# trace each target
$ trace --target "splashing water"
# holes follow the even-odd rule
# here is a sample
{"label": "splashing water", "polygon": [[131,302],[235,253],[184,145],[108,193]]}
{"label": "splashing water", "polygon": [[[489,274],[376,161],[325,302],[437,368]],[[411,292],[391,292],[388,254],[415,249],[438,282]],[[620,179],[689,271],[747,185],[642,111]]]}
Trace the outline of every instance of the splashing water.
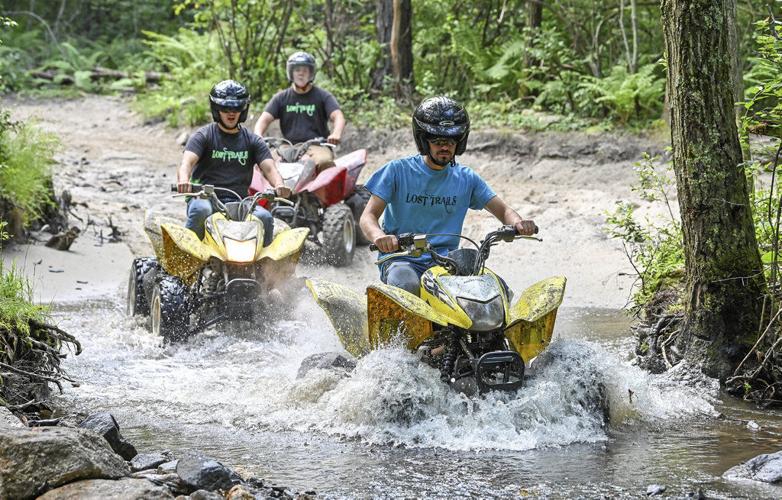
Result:
{"label": "splashing water", "polygon": [[[724,440],[714,440],[712,426],[719,402],[716,383],[682,366],[663,375],[647,374],[601,344],[581,340],[557,340],[533,363],[524,387],[515,394],[497,393],[468,397],[441,383],[439,373],[399,346],[389,346],[361,358],[352,372],[316,369],[297,379],[300,362],[313,353],[341,350],[324,314],[315,305],[303,306],[294,319],[251,328],[241,325],[207,330],[182,345],[164,347],[144,328],[143,321],[124,317],[122,304],[105,302],[58,310],[59,325],[82,341],[84,354],[66,359],[63,367],[82,384],[79,388],[67,388],[62,400],[87,411],[110,410],[122,425],[123,433],[145,452],[163,448],[178,450],[200,448],[243,470],[292,485],[352,496],[402,496],[418,493],[422,496],[514,496],[523,492],[553,497],[592,496],[601,491],[614,496],[650,478],[671,478],[670,466],[676,467],[678,485],[711,480],[701,469],[726,449]],[[760,432],[746,438],[739,436],[733,449],[750,439],[757,445]]]}
{"label": "splashing water", "polygon": [[517,394],[494,392],[469,398],[441,383],[438,372],[398,345],[374,351],[359,361],[353,373],[315,369],[297,381],[296,373],[303,358],[312,353],[338,348],[329,328],[315,328],[311,310],[299,311],[303,320],[281,321],[262,330],[212,330],[199,335],[184,345],[164,347],[136,323],[128,330],[128,320],[115,311],[103,315],[102,333],[96,335],[90,314],[65,327],[84,338],[85,352],[71,368],[83,381],[78,397],[101,401],[103,406],[137,406],[137,417],[167,418],[190,423],[215,423],[249,429],[308,432],[359,439],[371,444],[387,444],[426,448],[439,447],[454,450],[522,450],[607,440],[606,423],[650,422],[716,413],[713,407],[716,389],[711,393],[678,384],[671,375],[653,376],[627,364],[597,345],[586,341],[557,341],[533,363],[532,375]]}

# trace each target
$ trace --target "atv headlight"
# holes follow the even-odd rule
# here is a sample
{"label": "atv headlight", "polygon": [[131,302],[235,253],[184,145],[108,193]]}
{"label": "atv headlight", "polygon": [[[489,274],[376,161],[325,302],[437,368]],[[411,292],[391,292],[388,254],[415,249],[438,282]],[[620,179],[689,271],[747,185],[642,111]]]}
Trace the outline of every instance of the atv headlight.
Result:
{"label": "atv headlight", "polygon": [[240,263],[251,262],[254,260],[257,241],[255,238],[241,241],[225,237],[222,240],[226,251],[226,260],[230,262],[235,262]]}
{"label": "atv headlight", "polygon": [[457,297],[457,301],[460,306],[472,321],[472,325],[471,330],[480,331],[488,331],[496,329],[502,326],[504,318],[504,309],[501,296],[497,296],[486,302],[480,302],[473,300],[460,297]]}

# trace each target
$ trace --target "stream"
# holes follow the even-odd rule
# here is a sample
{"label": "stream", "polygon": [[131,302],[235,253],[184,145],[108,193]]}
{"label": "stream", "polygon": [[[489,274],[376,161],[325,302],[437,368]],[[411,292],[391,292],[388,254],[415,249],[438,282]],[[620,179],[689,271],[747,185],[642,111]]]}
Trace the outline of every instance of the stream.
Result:
{"label": "stream", "polygon": [[[55,314],[60,326],[81,340],[85,353],[67,358],[64,367],[81,385],[67,388],[58,399],[65,405],[88,411],[110,410],[121,424],[123,435],[142,453],[169,449],[177,456],[192,449],[207,453],[241,473],[298,491],[314,490],[323,498],[412,497],[543,497],[550,498],[645,497],[648,485],[666,486],[665,496],[698,496],[699,491],[710,498],[779,498],[779,488],[761,483],[727,481],[720,477],[728,468],[761,453],[779,450],[782,416],[721,397],[714,381],[680,372],[652,376],[629,364],[627,353],[631,352],[630,320],[623,312],[609,309],[562,308],[550,352],[562,359],[540,369],[516,395],[491,394],[470,398],[452,392],[440,382],[437,373],[400,347],[391,346],[364,357],[350,376],[318,369],[297,380],[298,366],[308,354],[341,349],[324,315],[311,301],[303,300],[293,320],[275,322],[265,330],[234,325],[208,330],[182,345],[164,347],[144,328],[143,319],[125,317],[123,297],[59,306]],[[605,386],[611,421],[605,425],[600,412],[582,403],[594,396],[597,382]]]}

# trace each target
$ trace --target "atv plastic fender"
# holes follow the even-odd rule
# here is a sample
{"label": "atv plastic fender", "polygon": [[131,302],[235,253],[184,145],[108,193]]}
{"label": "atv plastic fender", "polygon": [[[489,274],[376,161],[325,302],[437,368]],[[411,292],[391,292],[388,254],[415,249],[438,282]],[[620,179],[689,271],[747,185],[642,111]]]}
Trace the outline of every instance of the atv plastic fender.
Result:
{"label": "atv plastic fender", "polygon": [[145,211],[144,224],[144,230],[149,240],[153,247],[156,256],[161,260],[163,253],[163,242],[161,226],[165,223],[175,225],[182,226],[182,221],[176,218],[159,213],[149,209]]}
{"label": "atv plastic fender", "polygon": [[369,344],[374,348],[387,343],[400,334],[405,336],[409,348],[413,350],[433,334],[433,323],[443,326],[454,325],[463,328],[469,328],[470,322],[465,324],[463,318],[451,318],[435,310],[426,302],[417,296],[395,286],[380,283],[371,285],[367,289]]}
{"label": "atv plastic fender", "polygon": [[518,300],[510,309],[510,316],[505,330],[505,334],[512,346],[522,357],[527,363],[546,348],[551,340],[557,311],[563,299],[566,282],[566,277],[558,276],[545,279],[534,284],[522,292]]}
{"label": "atv plastic fender", "polygon": [[279,261],[301,252],[304,243],[309,233],[309,228],[296,228],[288,230],[282,231],[273,239],[270,245],[261,249],[255,260],[260,260],[264,258],[268,258],[275,261]]}
{"label": "atv plastic fender", "polygon": [[213,256],[220,258],[212,249],[200,241],[194,232],[182,226],[174,224],[165,223],[160,226],[163,243],[163,255],[159,256],[162,267],[168,274],[178,277],[188,286],[194,282],[197,271]]}
{"label": "atv plastic fender", "polygon": [[346,198],[353,192],[359,175],[366,163],[367,155],[367,149],[359,149],[339,158],[335,159],[335,164],[338,168],[344,166],[347,170],[347,174],[344,186],[344,190],[343,197]]}
{"label": "atv plastic fender", "polygon": [[314,194],[325,207],[338,203],[346,197],[345,190],[345,184],[347,176],[347,168],[335,166],[324,170],[320,173],[312,180],[306,183],[297,186],[297,191],[308,191]]}
{"label": "atv plastic fender", "polygon": [[325,311],[335,329],[339,339],[346,351],[356,357],[362,356],[370,351],[370,345],[367,334],[368,330],[367,323],[367,299],[353,290],[339,284],[317,279],[307,279],[305,282],[319,306]]}

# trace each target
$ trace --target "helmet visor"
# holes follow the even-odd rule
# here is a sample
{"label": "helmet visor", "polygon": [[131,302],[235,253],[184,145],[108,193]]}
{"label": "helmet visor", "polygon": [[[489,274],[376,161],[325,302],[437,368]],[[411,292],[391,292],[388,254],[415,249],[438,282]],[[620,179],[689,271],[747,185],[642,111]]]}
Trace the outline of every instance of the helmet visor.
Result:
{"label": "helmet visor", "polygon": [[240,112],[244,110],[247,104],[247,99],[223,98],[217,98],[213,97],[212,100],[217,107],[220,111],[229,112]]}
{"label": "helmet visor", "polygon": [[417,123],[426,134],[428,138],[454,138],[459,139],[463,136],[467,129],[467,125],[463,123],[459,124],[455,123],[452,121],[444,120],[436,124],[427,123],[423,121],[416,119]]}

